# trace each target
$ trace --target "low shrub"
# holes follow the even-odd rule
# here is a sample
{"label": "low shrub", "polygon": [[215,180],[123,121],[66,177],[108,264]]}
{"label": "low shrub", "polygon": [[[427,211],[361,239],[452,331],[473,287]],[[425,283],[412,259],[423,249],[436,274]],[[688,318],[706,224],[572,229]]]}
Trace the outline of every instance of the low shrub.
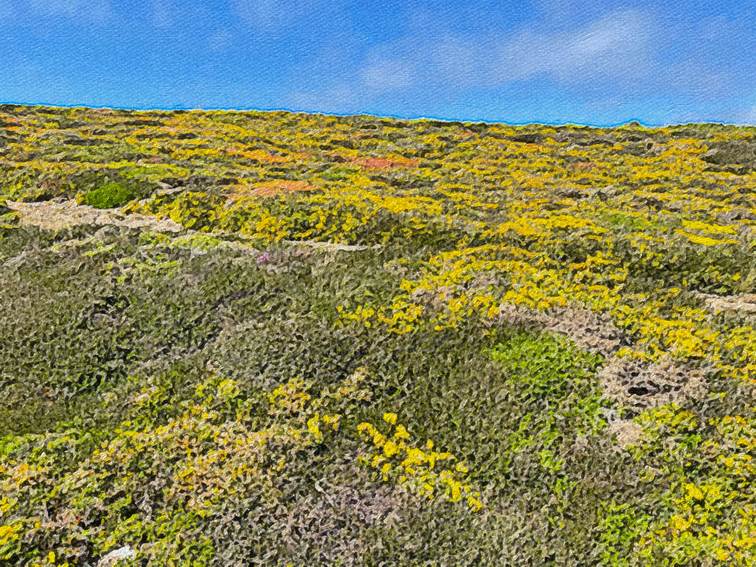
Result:
{"label": "low shrub", "polygon": [[78,202],[100,209],[108,209],[122,206],[137,197],[137,193],[131,186],[114,181],[112,181],[100,186],[81,195]]}

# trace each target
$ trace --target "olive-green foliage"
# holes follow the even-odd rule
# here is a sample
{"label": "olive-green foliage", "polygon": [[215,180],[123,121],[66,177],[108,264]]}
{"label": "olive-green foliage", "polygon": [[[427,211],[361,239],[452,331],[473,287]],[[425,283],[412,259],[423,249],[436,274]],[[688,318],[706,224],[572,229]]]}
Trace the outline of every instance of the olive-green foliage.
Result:
{"label": "olive-green foliage", "polygon": [[[43,557],[49,550],[77,564],[93,560],[118,545],[129,544],[154,563],[189,560],[220,564],[243,557],[261,560],[416,564],[422,562],[469,564],[572,562],[577,556],[590,563],[611,556],[628,557],[643,530],[636,527],[660,505],[659,486],[638,484],[642,463],[613,448],[602,417],[606,407],[594,376],[601,360],[556,337],[507,329],[491,334],[473,326],[461,332],[422,330],[398,337],[334,320],[335,305],[372,289],[373,294],[387,294],[399,282],[380,268],[387,259],[377,252],[335,253],[280,246],[260,252],[193,240],[111,229],[56,234],[13,230],[2,239],[3,287],[3,400],[3,467],[22,462],[45,467],[45,480],[27,484],[6,520],[21,521],[27,536],[2,551],[11,562]],[[291,418],[270,413],[268,395],[297,376],[312,384],[309,396],[337,386],[365,367],[364,394],[329,407],[342,415],[341,428],[323,443],[302,448],[283,438],[261,476],[212,496],[209,510],[191,511],[190,501],[206,497],[199,486],[190,500],[178,493],[168,500],[161,491],[178,491],[182,459],[159,428],[185,422],[194,435],[214,435],[213,431],[259,432]],[[354,428],[361,420],[375,421],[387,409],[397,412],[416,438],[431,438],[466,461],[487,505],[479,514],[445,503],[422,503],[357,466],[353,456],[359,444]],[[197,393],[220,386],[214,375],[232,378],[239,387],[230,403]],[[79,521],[33,528],[42,506],[48,514],[85,513]],[[128,477],[113,476],[114,457],[102,457],[103,446],[111,446],[130,472]],[[319,539],[312,522],[332,531],[334,537]],[[269,468],[290,451],[284,469]],[[195,403],[211,414],[186,413]],[[638,502],[634,512],[613,503]],[[127,440],[138,433],[144,439],[132,447]],[[144,445],[153,433],[166,441]]]}
{"label": "olive-green foliage", "polygon": [[0,230],[12,228],[17,221],[17,214],[12,210],[6,206],[5,199],[0,198]]}
{"label": "olive-green foliage", "polygon": [[[590,553],[590,533],[582,522],[594,523],[601,494],[585,498],[596,472],[568,452],[578,436],[593,435],[588,455],[604,469],[621,475],[623,460],[597,449],[610,440],[602,436],[595,383],[591,380],[597,361],[563,340],[517,332],[489,337],[490,354],[482,348],[480,330],[440,335],[429,330],[394,339],[358,325],[336,324],[334,305],[371,287],[384,294],[399,282],[379,269],[384,259],[371,250],[357,255],[281,247],[259,252],[208,246],[194,248],[190,239],[153,236],[126,230],[91,230],[56,234],[13,230],[2,241],[2,261],[16,260],[2,275],[4,320],[2,336],[4,467],[22,462],[45,467],[46,480],[26,485],[8,518],[22,520],[27,536],[4,551],[7,561],[41,559],[49,550],[76,563],[92,560],[116,545],[154,543],[144,555],[155,563],[192,558],[221,564],[241,557],[324,562],[334,560],[376,563],[383,559],[412,564],[423,560],[472,562],[500,557],[564,557]],[[198,403],[213,414],[190,427],[257,432],[283,421],[266,409],[268,392],[298,376],[313,384],[310,395],[335,387],[365,367],[364,394],[329,407],[342,415],[341,428],[322,445],[298,448],[282,438],[281,456],[290,450],[285,469],[259,479],[214,498],[210,511],[190,511],[186,499],[165,499],[158,490],[175,490],[180,461],[167,445],[128,445],[126,431],[147,433],[190,418],[187,409]],[[395,488],[386,487],[354,461],[357,422],[374,419],[387,409],[396,410],[415,436],[431,438],[466,459],[483,489],[488,508],[477,516],[448,504],[425,506]],[[208,381],[209,374],[233,378],[239,389],[233,404],[206,400],[197,388]],[[339,527],[334,538],[318,540],[309,527],[313,520],[326,526],[341,515],[357,513],[350,525]],[[41,505],[51,514],[84,514],[79,522],[32,528]],[[95,456],[109,443],[127,463],[131,481],[111,474],[116,462]],[[288,535],[282,526],[292,514],[305,536]],[[387,512],[403,519],[399,524],[381,519]],[[521,528],[532,532],[532,539],[515,536]]]}

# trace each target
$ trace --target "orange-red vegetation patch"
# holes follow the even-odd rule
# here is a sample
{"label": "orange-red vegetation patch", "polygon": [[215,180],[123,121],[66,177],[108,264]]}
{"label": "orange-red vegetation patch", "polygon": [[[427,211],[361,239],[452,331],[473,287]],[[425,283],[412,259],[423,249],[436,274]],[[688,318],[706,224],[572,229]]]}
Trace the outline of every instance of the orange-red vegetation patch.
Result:
{"label": "orange-red vegetation patch", "polygon": [[383,170],[387,169],[408,168],[418,167],[420,161],[416,158],[408,158],[400,156],[387,158],[375,157],[356,158],[352,162],[364,168],[371,169]]}
{"label": "orange-red vegetation patch", "polygon": [[305,181],[277,180],[273,180],[258,184],[251,190],[250,195],[266,197],[289,193],[312,191],[318,188]]}
{"label": "orange-red vegetation patch", "polygon": [[21,122],[18,118],[7,116],[3,116],[3,122],[0,122],[3,128],[10,129],[17,129],[21,127]]}

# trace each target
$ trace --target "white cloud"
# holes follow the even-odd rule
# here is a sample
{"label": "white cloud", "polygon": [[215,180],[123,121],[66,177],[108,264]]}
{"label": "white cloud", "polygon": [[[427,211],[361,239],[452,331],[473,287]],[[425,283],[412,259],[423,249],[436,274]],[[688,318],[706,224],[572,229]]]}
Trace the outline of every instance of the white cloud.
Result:
{"label": "white cloud", "polygon": [[401,89],[412,85],[416,74],[413,62],[400,59],[377,59],[366,64],[360,71],[360,84],[369,89],[376,91],[388,91]]}
{"label": "white cloud", "polygon": [[571,0],[535,0],[534,4],[537,10],[546,18],[564,18],[573,15],[576,10],[584,9],[584,6],[580,6]]}
{"label": "white cloud", "polygon": [[168,28],[173,24],[175,16],[175,7],[171,0],[151,0],[151,18],[152,22],[156,27],[163,28]]}
{"label": "white cloud", "polygon": [[756,126],[756,104],[742,112],[736,117],[735,122],[740,124],[747,125]]}
{"label": "white cloud", "polygon": [[86,21],[92,21],[101,22],[110,18],[113,14],[113,8],[109,0],[29,0],[29,10],[35,14],[47,17],[64,17]]}
{"label": "white cloud", "polygon": [[0,21],[12,18],[15,14],[14,6],[12,0],[0,0]]}
{"label": "white cloud", "polygon": [[216,52],[221,52],[226,50],[233,43],[233,34],[229,31],[225,29],[222,29],[215,32],[208,37],[207,43],[209,50]]}
{"label": "white cloud", "polygon": [[233,0],[233,5],[238,16],[246,23],[260,30],[272,31],[313,13],[323,8],[330,3],[323,0]]}
{"label": "white cloud", "polygon": [[368,52],[354,76],[343,78],[338,90],[352,89],[363,97],[422,86],[443,86],[449,89],[471,87],[493,87],[543,76],[560,84],[571,84],[604,81],[618,82],[643,76],[651,67],[654,29],[652,20],[644,13],[634,10],[616,10],[574,29],[564,30],[554,29],[538,22],[507,35],[463,35],[446,33],[442,30],[420,28],[400,39],[374,47]]}
{"label": "white cloud", "polygon": [[630,82],[643,88],[660,78],[654,76],[659,38],[655,22],[649,13],[638,10],[620,9],[601,14],[580,24],[540,17],[519,28],[503,33],[454,33],[435,24],[409,25],[409,32],[397,39],[368,48],[357,65],[319,75],[320,84],[314,83],[305,71],[303,80],[288,101],[294,108],[317,109],[340,112],[371,105],[388,96],[401,95],[412,89],[437,90],[446,94],[465,89],[494,88],[535,79],[546,79],[559,86],[595,89],[600,100],[614,97],[619,86]]}
{"label": "white cloud", "polygon": [[578,29],[562,32],[549,32],[525,30],[502,44],[493,70],[496,75],[493,82],[502,83],[544,75],[561,82],[576,82],[601,78],[620,78],[627,75],[639,75],[647,70],[650,56],[653,25],[649,18],[642,13],[634,10],[617,10]]}
{"label": "white cloud", "polygon": [[430,68],[435,69],[435,74],[449,83],[462,86],[482,81],[481,69],[485,67],[485,54],[487,42],[483,41],[479,43],[461,38],[448,36],[439,38],[428,52]]}

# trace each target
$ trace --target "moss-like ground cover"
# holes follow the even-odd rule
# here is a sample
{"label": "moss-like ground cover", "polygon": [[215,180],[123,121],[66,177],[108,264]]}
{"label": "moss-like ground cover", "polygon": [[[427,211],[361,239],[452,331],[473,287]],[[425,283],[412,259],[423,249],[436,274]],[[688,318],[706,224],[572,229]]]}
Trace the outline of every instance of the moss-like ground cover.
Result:
{"label": "moss-like ground cover", "polygon": [[[124,565],[545,565],[750,565],[755,559],[754,449],[756,153],[756,129],[704,124],[652,129],[632,124],[611,129],[454,123],[248,112],[145,112],[0,106],[0,380],[0,563],[12,565],[93,565],[116,549],[125,553]],[[14,202],[56,200],[113,211],[94,224],[64,223],[57,230],[36,228]],[[161,232],[160,223],[129,225],[136,213],[174,221],[180,232]]]}

